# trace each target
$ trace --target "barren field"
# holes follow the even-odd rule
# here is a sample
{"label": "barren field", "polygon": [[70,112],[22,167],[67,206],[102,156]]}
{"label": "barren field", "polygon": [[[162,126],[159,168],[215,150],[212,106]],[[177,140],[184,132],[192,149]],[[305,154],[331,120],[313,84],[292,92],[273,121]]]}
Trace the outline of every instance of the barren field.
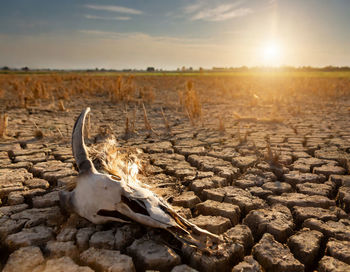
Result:
{"label": "barren field", "polygon": [[[350,77],[294,75],[187,75],[156,75],[68,74],[0,75],[0,270],[7,271],[196,271],[350,271]],[[139,149],[140,168],[139,179],[148,185],[193,223],[215,234],[224,234],[228,245],[225,251],[214,254],[199,251],[182,244],[165,231],[146,227],[136,223],[127,224],[115,223],[96,225],[74,214],[66,214],[60,208],[58,194],[59,190],[69,190],[77,174],[71,149],[71,134],[75,120],[85,107],[91,107],[91,114],[87,124],[86,142],[90,147],[113,135],[121,148],[131,147]]]}

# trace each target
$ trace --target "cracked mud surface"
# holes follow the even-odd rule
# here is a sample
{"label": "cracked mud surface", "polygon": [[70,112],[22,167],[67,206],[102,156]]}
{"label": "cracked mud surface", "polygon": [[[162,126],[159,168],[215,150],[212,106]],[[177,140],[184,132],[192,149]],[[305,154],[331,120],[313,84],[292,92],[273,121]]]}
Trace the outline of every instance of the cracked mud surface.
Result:
{"label": "cracked mud surface", "polygon": [[[350,99],[303,100],[299,114],[291,114],[287,107],[281,107],[279,113],[284,122],[260,122],[253,118],[235,120],[233,113],[261,115],[272,107],[260,103],[251,108],[244,106],[243,100],[237,99],[212,101],[203,105],[204,120],[193,125],[183,113],[160,98],[163,90],[159,87],[156,102],[146,105],[148,118],[155,133],[145,129],[142,107],[136,103],[110,103],[106,97],[73,99],[65,104],[68,111],[44,110],[39,107],[9,109],[9,137],[0,141],[0,270],[7,271],[142,271],[146,270],[179,271],[350,271],[350,177],[349,173],[350,147],[350,116],[348,110]],[[226,234],[230,242],[230,249],[221,256],[209,256],[182,245],[166,232],[147,228],[136,223],[95,225],[78,216],[64,214],[59,207],[58,192],[74,181],[76,174],[70,144],[70,135],[76,116],[88,105],[92,110],[88,145],[99,142],[105,128],[117,136],[119,146],[140,148],[143,167],[139,179],[153,188],[181,214],[197,225],[216,234]],[[128,113],[135,113],[134,123],[137,133],[125,134],[125,118]],[[226,112],[225,129],[219,129],[218,117],[222,111]],[[32,138],[36,129],[33,122],[44,132],[43,139]],[[167,131],[162,118],[162,106],[172,131]],[[269,157],[271,153],[278,154],[278,162]]]}

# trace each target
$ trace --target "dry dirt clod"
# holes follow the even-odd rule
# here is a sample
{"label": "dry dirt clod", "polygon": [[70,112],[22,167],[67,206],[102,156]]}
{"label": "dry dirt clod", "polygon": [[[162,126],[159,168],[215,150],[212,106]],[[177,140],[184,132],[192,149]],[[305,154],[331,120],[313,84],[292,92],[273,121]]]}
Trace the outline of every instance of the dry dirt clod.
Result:
{"label": "dry dirt clod", "polygon": [[20,271],[25,272],[32,272],[34,269],[36,267],[43,263],[44,263],[45,260],[43,255],[39,247],[33,246],[29,246],[27,247],[23,247],[13,252],[10,256],[3,270],[1,271],[6,272],[16,272]]}
{"label": "dry dirt clod", "polygon": [[346,272],[350,270],[350,265],[347,264],[341,261],[329,256],[324,256],[320,261],[318,267],[318,271],[323,272]]}
{"label": "dry dirt clod", "polygon": [[246,256],[242,262],[233,267],[232,272],[240,272],[244,271],[249,272],[262,272],[263,270],[260,264],[251,256]]}
{"label": "dry dirt clod", "polygon": [[167,271],[175,266],[180,264],[181,260],[180,256],[176,254],[173,250],[166,246],[153,241],[141,238],[141,239],[133,241],[132,245],[127,248],[127,253],[132,256],[135,262],[136,267],[141,270],[152,270]]}
{"label": "dry dirt clod", "polygon": [[33,272],[48,272],[55,271],[74,272],[93,272],[93,271],[90,267],[86,266],[80,266],[75,263],[70,257],[66,256],[65,257],[50,259],[43,265],[38,266]]}
{"label": "dry dirt clod", "polygon": [[327,253],[331,256],[337,259],[350,265],[350,241],[342,241],[331,238],[328,242],[326,248]]}
{"label": "dry dirt clod", "polygon": [[135,272],[135,268],[133,263],[132,258],[126,255],[122,254],[118,251],[109,250],[105,249],[96,249],[92,247],[85,251],[80,254],[80,259],[82,263],[91,267],[95,270],[100,271],[104,271],[117,272],[121,271],[130,272]]}
{"label": "dry dirt clod", "polygon": [[299,262],[293,255],[290,251],[288,247],[276,241],[270,233],[265,233],[259,243],[254,246],[252,250],[252,253],[255,259],[261,264],[263,268],[269,271],[274,271],[297,272],[297,271],[304,272],[304,265]]}
{"label": "dry dirt clod", "polygon": [[92,235],[89,242],[89,246],[91,247],[105,249],[114,249],[114,231],[112,230],[105,230],[107,231],[102,231],[96,232]]}
{"label": "dry dirt clod", "polygon": [[41,246],[43,245],[53,238],[53,233],[52,229],[44,226],[35,226],[37,227],[30,228],[26,228],[19,232],[12,234],[8,235],[5,241],[6,246],[12,250],[18,249],[22,247],[29,246]]}
{"label": "dry dirt clod", "polygon": [[208,216],[200,215],[197,217],[189,219],[191,223],[195,224],[196,225],[201,228],[205,229],[215,234],[221,234],[228,230],[232,225],[230,219],[220,216]]}
{"label": "dry dirt clod", "polygon": [[320,253],[322,240],[323,240],[323,234],[318,231],[306,229],[302,229],[302,230],[298,232],[294,235],[289,238],[287,242],[288,246],[296,258],[307,267],[310,267],[314,265]]}
{"label": "dry dirt clod", "polygon": [[248,226],[251,230],[253,234],[256,241],[258,241],[264,233],[269,233],[273,235],[276,240],[283,243],[293,232],[295,226],[293,222],[293,218],[291,212],[287,207],[280,205],[275,205],[271,208],[267,209],[261,209],[250,211],[248,215],[244,218],[243,223]]}
{"label": "dry dirt clod", "polygon": [[239,223],[240,217],[240,210],[238,206],[236,205],[231,204],[227,203],[223,203],[210,200],[206,200],[205,202],[197,204],[196,209],[199,213],[203,215],[220,216],[224,217],[229,218],[233,226]]}

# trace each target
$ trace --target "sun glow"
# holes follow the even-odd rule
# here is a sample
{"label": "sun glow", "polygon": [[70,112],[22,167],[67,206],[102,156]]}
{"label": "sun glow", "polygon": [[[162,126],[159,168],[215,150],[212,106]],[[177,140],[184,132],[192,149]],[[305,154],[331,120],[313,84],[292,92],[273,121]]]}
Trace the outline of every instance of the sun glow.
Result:
{"label": "sun glow", "polygon": [[263,63],[266,65],[276,66],[280,65],[281,57],[282,56],[281,47],[278,43],[274,41],[271,41],[267,43],[262,47],[262,51]]}

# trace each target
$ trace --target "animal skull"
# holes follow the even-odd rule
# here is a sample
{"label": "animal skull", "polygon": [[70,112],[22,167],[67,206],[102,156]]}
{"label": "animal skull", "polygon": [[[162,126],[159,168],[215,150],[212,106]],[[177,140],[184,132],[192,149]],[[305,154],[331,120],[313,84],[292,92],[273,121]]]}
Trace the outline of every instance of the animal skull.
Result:
{"label": "animal skull", "polygon": [[70,212],[74,211],[81,216],[96,224],[100,224],[112,221],[121,222],[129,222],[132,220],[150,227],[165,229],[175,235],[179,240],[188,242],[198,246],[197,240],[193,238],[191,234],[203,234],[207,237],[211,237],[217,240],[221,238],[209,232],[198,227],[179,215],[163,200],[150,190],[144,187],[140,183],[134,182],[129,182],[128,173],[119,177],[108,174],[99,173],[90,159],[84,141],[84,125],[86,116],[91,108],[86,108],[79,116],[74,126],[72,138],[72,145],[73,155],[79,170],[76,188],[70,192],[61,191],[59,196],[61,207]]}

